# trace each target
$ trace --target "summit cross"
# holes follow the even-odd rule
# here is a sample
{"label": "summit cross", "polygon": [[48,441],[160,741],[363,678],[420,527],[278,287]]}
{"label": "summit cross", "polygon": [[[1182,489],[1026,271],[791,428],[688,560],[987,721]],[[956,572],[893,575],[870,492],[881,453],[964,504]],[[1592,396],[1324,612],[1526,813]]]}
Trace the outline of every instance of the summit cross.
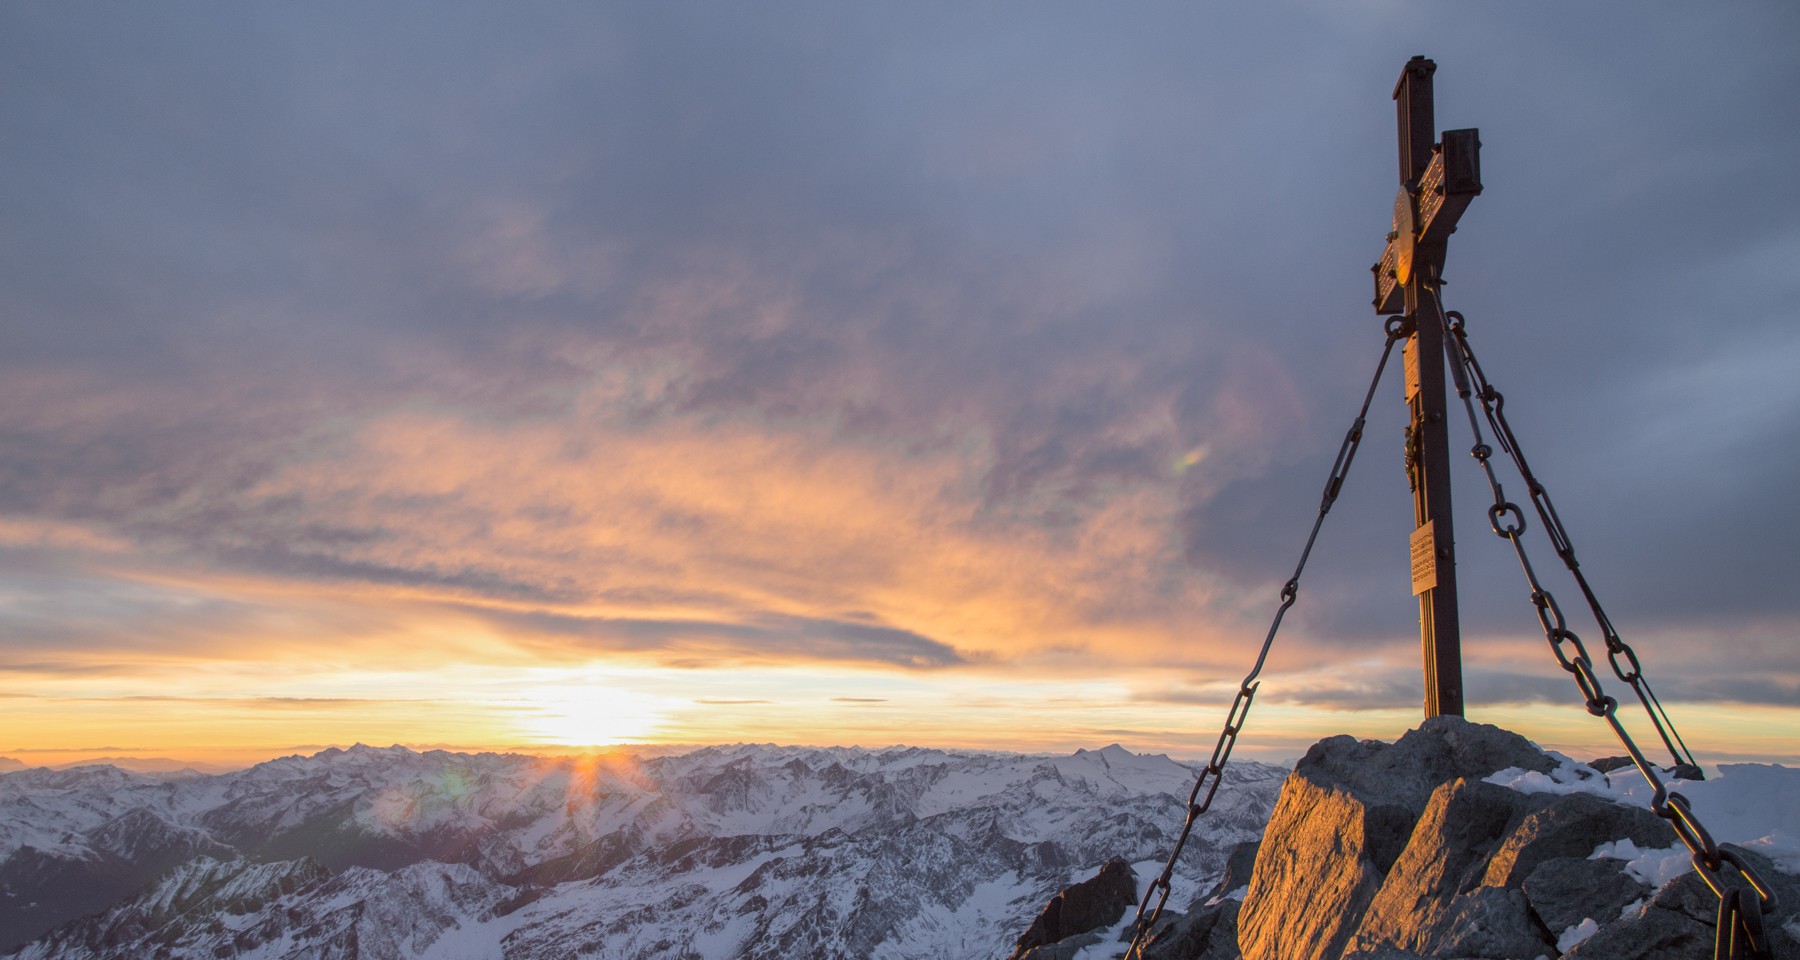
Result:
{"label": "summit cross", "polygon": [[1432,79],[1436,64],[1417,55],[1406,64],[1393,93],[1397,116],[1400,190],[1395,199],[1392,231],[1380,262],[1373,267],[1376,295],[1372,304],[1379,314],[1404,313],[1403,329],[1411,331],[1404,352],[1409,423],[1406,433],[1406,467],[1413,494],[1415,527],[1410,539],[1413,593],[1419,597],[1425,717],[1464,714],[1447,426],[1445,321],[1436,288],[1441,281],[1448,237],[1472,198],[1480,193],[1478,129],[1444,130],[1440,141],[1435,134]]}

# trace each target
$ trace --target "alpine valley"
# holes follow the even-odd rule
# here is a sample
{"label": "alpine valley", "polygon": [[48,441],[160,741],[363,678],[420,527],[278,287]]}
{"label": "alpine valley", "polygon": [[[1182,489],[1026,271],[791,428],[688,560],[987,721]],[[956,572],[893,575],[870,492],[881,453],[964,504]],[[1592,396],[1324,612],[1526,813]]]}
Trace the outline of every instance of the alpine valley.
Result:
{"label": "alpine valley", "polygon": [[[1004,956],[1050,898],[1117,856],[1135,864],[1140,879],[1155,876],[1175,838],[1198,767],[1113,746],[1063,757],[889,749],[721,746],[675,755],[625,751],[587,758],[358,747],[275,760],[229,774],[134,773],[111,766],[20,770],[0,775],[0,949],[20,958],[434,958],[685,958],[991,958]],[[1178,863],[1173,902],[1186,903],[1218,877],[1233,846],[1261,835],[1287,770],[1238,760]]]}

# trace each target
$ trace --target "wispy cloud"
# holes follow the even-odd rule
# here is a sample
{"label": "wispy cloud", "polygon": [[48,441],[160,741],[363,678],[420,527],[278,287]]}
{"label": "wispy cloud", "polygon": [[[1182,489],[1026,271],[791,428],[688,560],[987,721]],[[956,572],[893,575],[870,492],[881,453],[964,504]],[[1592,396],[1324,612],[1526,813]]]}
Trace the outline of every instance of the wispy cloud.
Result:
{"label": "wispy cloud", "polygon": [[[1732,184],[1785,182],[1800,132],[1763,123],[1797,84],[1791,13],[1745,9],[1701,23],[1618,25],[1600,10],[1529,25],[1492,13],[1311,10],[1303,22],[1250,5],[1117,17],[1070,5],[1045,18],[802,2],[779,12],[567,5],[422,18],[403,10],[223,7],[185,15],[129,9],[95,22],[28,7],[0,11],[0,160],[16,199],[0,222],[0,267],[13,282],[0,329],[0,672],[18,693],[121,695],[175,683],[264,684],[298,664],[341,675],[606,662],[666,669],[858,669],[895,676],[1119,677],[1148,702],[1197,702],[1234,689],[1288,576],[1381,338],[1364,289],[1392,194],[1391,47],[1345,36],[1440,46],[1441,123],[1488,129],[1494,182],[1458,236],[1452,289],[1615,618],[1642,624],[1671,698],[1768,704],[1794,701],[1800,595],[1787,588],[1800,514],[1780,509],[1796,479],[1792,262],[1800,212]],[[1364,712],[1417,699],[1397,656],[1416,630],[1403,572],[1406,502],[1396,389],[1390,381],[1272,661],[1267,697],[1299,709]],[[1485,541],[1479,510],[1458,521],[1469,635],[1531,629],[1511,559]],[[1555,683],[1472,659],[1471,697],[1543,703]],[[313,687],[321,711],[368,693]],[[1621,88],[1621,63],[1657,65]],[[330,71],[294,51],[337,50]],[[1604,31],[1606,53],[1571,46]]]}
{"label": "wispy cloud", "polygon": [[489,610],[477,615],[508,627],[510,635],[535,643],[543,652],[574,656],[590,656],[597,652],[656,651],[665,662],[675,666],[701,667],[742,660],[856,661],[919,669],[937,668],[967,663],[968,659],[947,645],[909,631],[861,623],[811,618],[762,615],[740,622],[600,618],[546,613]]}

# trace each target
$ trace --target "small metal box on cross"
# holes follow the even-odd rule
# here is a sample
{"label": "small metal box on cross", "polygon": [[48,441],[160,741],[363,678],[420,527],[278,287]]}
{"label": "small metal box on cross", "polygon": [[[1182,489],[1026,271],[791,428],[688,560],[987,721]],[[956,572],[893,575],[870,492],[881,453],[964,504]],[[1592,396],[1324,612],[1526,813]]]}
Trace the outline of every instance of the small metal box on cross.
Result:
{"label": "small metal box on cross", "polygon": [[1445,389],[1445,327],[1435,288],[1441,279],[1448,237],[1471,200],[1481,192],[1478,129],[1445,130],[1440,140],[1434,134],[1433,61],[1417,55],[1406,64],[1394,91],[1398,128],[1400,189],[1395,201],[1392,227],[1381,260],[1373,267],[1377,313],[1404,313],[1411,338],[1406,346],[1408,425],[1406,462],[1414,498],[1415,528],[1410,538],[1413,591],[1419,597],[1425,716],[1464,713],[1457,603]]}

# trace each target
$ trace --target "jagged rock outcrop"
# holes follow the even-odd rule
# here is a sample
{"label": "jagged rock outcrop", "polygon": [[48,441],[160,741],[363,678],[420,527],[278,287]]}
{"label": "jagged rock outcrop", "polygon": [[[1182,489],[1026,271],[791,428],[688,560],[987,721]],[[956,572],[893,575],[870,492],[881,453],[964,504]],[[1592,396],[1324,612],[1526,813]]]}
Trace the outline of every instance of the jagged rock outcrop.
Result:
{"label": "jagged rock outcrop", "polygon": [[176,869],[145,890],[84,923],[68,925],[21,949],[15,960],[168,955],[194,933],[215,933],[238,949],[250,949],[272,938],[268,924],[245,920],[267,911],[280,900],[301,891],[317,890],[331,883],[331,874],[312,860],[257,863],[243,859],[220,861],[201,856]]}
{"label": "jagged rock outcrop", "polygon": [[79,835],[72,833],[61,848],[47,851],[26,847],[0,858],[0,900],[8,907],[0,910],[0,950],[39,934],[72,917],[96,913],[141,889],[171,869],[194,858],[232,859],[237,851],[216,842],[202,831],[173,825],[151,811],[141,808],[131,810]]}
{"label": "jagged rock outcrop", "polygon": [[[1689,854],[1666,823],[1632,799],[1635,771],[1620,772],[1624,785],[1585,765],[1547,754],[1513,732],[1442,716],[1428,721],[1393,744],[1334,736],[1315,745],[1288,776],[1262,839],[1234,851],[1218,884],[1183,910],[1165,910],[1145,946],[1142,960],[1693,960],[1712,955],[1718,899],[1689,865]],[[1770,885],[1773,903],[1763,923],[1774,957],[1800,960],[1800,881],[1790,843],[1779,838],[1786,813],[1771,809],[1769,821],[1743,819],[1744,804],[1721,804],[1736,837],[1782,858],[1779,865],[1758,851],[1724,842]],[[1686,795],[1733,796],[1739,776],[1756,805],[1787,804],[1792,782],[1773,779],[1774,768],[1724,765],[1720,781],[1684,785]],[[1090,934],[1040,948],[1031,960],[1122,955],[1125,949]]]}
{"label": "jagged rock outcrop", "polygon": [[[1225,861],[1223,874],[1212,889],[1195,898],[1187,911],[1165,910],[1144,945],[1141,960],[1238,960],[1236,919],[1242,891],[1248,884],[1260,840],[1250,840],[1236,846]],[[1017,960],[1072,960],[1088,947],[1101,942],[1103,937],[1098,928],[1090,932],[1073,935],[1014,955]],[[1132,928],[1127,927],[1123,935],[1128,937]]]}
{"label": "jagged rock outcrop", "polygon": [[[1711,956],[1718,899],[1695,872],[1689,871],[1658,890],[1641,908],[1629,911],[1616,922],[1599,926],[1596,932],[1564,955],[1569,960],[1629,960]],[[1775,907],[1763,920],[1772,944],[1774,957],[1784,960],[1800,957],[1800,944],[1791,933],[1800,927],[1800,878],[1782,871],[1757,852],[1730,844],[1720,845],[1745,859],[1773,888]]]}
{"label": "jagged rock outcrop", "polygon": [[1059,953],[1071,952],[1077,945],[1064,943],[1060,950],[1051,946],[1067,939],[1113,926],[1136,901],[1136,877],[1125,860],[1116,857],[1109,860],[1094,877],[1066,888],[1052,898],[1017,942],[1009,960],[1050,960]]}
{"label": "jagged rock outcrop", "polygon": [[[1301,759],[1283,789],[1261,847],[1240,922],[1239,943],[1248,960],[1321,960],[1342,956],[1440,786],[1460,778],[1480,778],[1511,766],[1548,773],[1556,763],[1520,736],[1492,727],[1440,716],[1391,744],[1339,736],[1319,742]],[[1426,885],[1441,883],[1410,869],[1404,875]],[[1454,805],[1464,814],[1475,804],[1461,798]],[[1399,908],[1392,904],[1378,916],[1385,919]],[[1482,817],[1486,829],[1495,829],[1490,817]]]}
{"label": "jagged rock outcrop", "polygon": [[1185,913],[1165,913],[1145,943],[1141,960],[1238,960],[1237,923],[1241,902],[1238,898],[1247,888],[1261,841],[1248,841],[1234,849],[1227,861],[1224,873],[1213,889],[1197,898]]}
{"label": "jagged rock outcrop", "polygon": [[[1244,904],[1236,914],[1238,945],[1245,960],[1409,960],[1413,958],[1522,958],[1566,956],[1572,960],[1672,959],[1705,956],[1711,947],[1717,898],[1691,873],[1655,890],[1617,860],[1590,859],[1603,842],[1629,840],[1641,849],[1668,848],[1678,842],[1672,830],[1650,812],[1584,793],[1524,793],[1482,779],[1507,768],[1550,774],[1559,763],[1515,734],[1490,726],[1439,716],[1391,744],[1337,737],[1317,743],[1288,778],[1260,847]],[[1776,888],[1777,907],[1766,923],[1779,956],[1794,956],[1797,945],[1784,928],[1800,909],[1800,878],[1780,872],[1754,852],[1743,853]],[[1218,956],[1215,934],[1206,954],[1169,952],[1168,960]]]}
{"label": "jagged rock outcrop", "polygon": [[1237,920],[1240,901],[1225,900],[1166,919],[1167,923],[1160,923],[1142,951],[1144,960],[1236,960],[1240,955],[1237,948]]}

